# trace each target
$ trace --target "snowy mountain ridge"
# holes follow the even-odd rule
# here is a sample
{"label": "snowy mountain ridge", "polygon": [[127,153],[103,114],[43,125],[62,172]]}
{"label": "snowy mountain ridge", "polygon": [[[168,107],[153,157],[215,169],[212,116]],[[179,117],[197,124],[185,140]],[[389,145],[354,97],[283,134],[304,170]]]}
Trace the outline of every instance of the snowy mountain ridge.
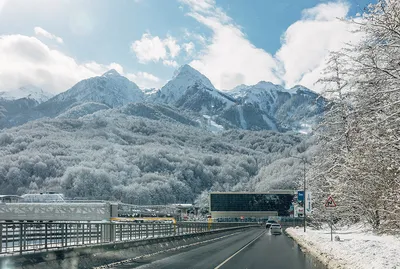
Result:
{"label": "snowy mountain ridge", "polygon": [[143,101],[143,93],[136,84],[129,80],[125,77],[120,75],[116,70],[113,69],[108,71],[101,76],[91,78],[80,81],[70,89],[56,96],[48,101],[64,101],[74,99],[77,101],[82,102],[88,101],[93,102],[103,103],[111,107],[116,107],[124,105],[131,102]]}
{"label": "snowy mountain ridge", "polygon": [[80,81],[68,90],[55,96],[47,101],[39,105],[36,110],[40,112],[42,116],[55,117],[74,107],[74,106],[83,104],[87,102],[103,104],[111,108],[117,108],[133,102],[144,102],[144,94],[135,83],[120,75],[116,70],[112,69],[101,76],[94,77]]}
{"label": "snowy mountain ridge", "polygon": [[0,92],[0,99],[9,100],[15,100],[23,98],[25,98],[37,101],[39,103],[41,103],[46,101],[54,96],[54,94],[43,91],[42,89],[35,86],[29,85],[27,85],[11,91],[8,91]]}
{"label": "snowy mountain ridge", "polygon": [[[299,131],[304,130],[304,126],[312,126],[317,121],[325,100],[316,101],[319,95],[302,86],[296,86],[291,89],[287,89],[269,82],[261,81],[254,85],[240,85],[229,91],[220,91],[216,89],[208,78],[195,69],[188,65],[184,65],[175,71],[173,78],[160,89],[147,89],[141,90],[136,84],[112,69],[99,76],[80,81],[68,90],[38,104],[34,103],[11,103],[5,100],[0,102],[6,109],[5,116],[0,122],[0,128],[6,128],[44,117],[78,118],[95,113],[99,110],[120,108],[132,103],[140,103],[167,106],[174,110],[184,118],[189,113],[192,120],[213,131],[224,129],[272,130],[282,132],[290,130]],[[153,107],[146,105],[132,106],[135,116],[162,119],[155,116]],[[21,112],[23,106],[25,113]]]}

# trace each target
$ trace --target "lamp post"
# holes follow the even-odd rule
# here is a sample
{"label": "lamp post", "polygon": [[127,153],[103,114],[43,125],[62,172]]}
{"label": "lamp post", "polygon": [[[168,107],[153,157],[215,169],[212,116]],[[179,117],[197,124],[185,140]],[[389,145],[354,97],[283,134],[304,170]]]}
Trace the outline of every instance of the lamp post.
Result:
{"label": "lamp post", "polygon": [[305,157],[289,156],[295,158],[300,159],[303,164],[303,191],[304,195],[303,202],[303,220],[304,232],[306,232],[306,163],[308,163]]}

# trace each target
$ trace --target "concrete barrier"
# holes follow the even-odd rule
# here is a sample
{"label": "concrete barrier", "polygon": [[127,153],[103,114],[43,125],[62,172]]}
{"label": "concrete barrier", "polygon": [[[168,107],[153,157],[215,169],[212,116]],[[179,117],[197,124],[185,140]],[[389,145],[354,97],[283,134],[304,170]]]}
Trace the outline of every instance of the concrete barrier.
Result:
{"label": "concrete barrier", "polygon": [[18,268],[31,269],[51,269],[55,268],[70,269],[92,268],[136,257],[174,248],[223,236],[228,234],[259,225],[250,225],[247,227],[240,227],[228,228],[193,234],[136,240],[136,241],[112,243],[99,245],[88,246],[34,253],[26,253],[22,255],[14,256],[8,256],[0,257],[0,269],[14,269]]}

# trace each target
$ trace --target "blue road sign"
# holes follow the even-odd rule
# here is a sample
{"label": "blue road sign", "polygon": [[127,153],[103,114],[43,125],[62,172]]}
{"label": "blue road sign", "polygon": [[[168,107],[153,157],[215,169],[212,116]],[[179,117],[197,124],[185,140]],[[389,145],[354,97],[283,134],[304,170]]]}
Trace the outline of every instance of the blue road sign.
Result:
{"label": "blue road sign", "polygon": [[304,191],[298,191],[297,198],[298,201],[304,201]]}

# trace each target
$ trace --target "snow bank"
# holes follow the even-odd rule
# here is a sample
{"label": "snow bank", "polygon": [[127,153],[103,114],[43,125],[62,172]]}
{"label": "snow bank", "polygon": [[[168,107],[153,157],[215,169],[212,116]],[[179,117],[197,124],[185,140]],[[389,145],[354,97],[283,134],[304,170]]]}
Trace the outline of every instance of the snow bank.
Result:
{"label": "snow bank", "polygon": [[360,227],[352,227],[345,229],[335,230],[333,236],[338,235],[341,241],[335,241],[331,242],[329,228],[320,230],[314,230],[309,228],[305,234],[302,228],[289,228],[285,231],[308,252],[319,259],[330,268],[369,269],[400,269],[400,237],[385,235],[379,236],[372,233],[363,231]]}

